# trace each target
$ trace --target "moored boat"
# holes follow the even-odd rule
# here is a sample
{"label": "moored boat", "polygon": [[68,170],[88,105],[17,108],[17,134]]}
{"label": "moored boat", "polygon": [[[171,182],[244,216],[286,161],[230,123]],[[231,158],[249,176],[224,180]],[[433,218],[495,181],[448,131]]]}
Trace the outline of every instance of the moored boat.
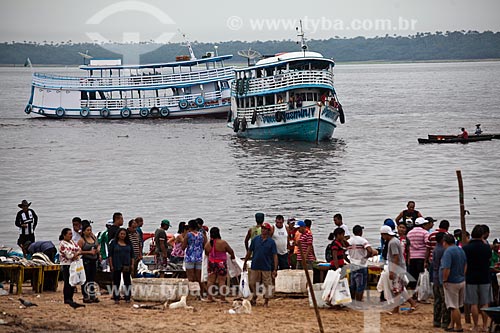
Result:
{"label": "moored boat", "polygon": [[323,57],[320,53],[308,51],[303,33],[301,29],[301,47],[302,51],[283,53],[259,60],[255,65],[235,70],[235,79],[231,88],[231,112],[228,116],[228,124],[239,137],[262,140],[277,139],[308,141],[318,141],[331,139],[338,119],[344,124],[344,116],[342,107],[338,100],[334,87],[333,73],[334,61]]}
{"label": "moored boat", "polygon": [[446,137],[426,138],[418,138],[418,141],[420,144],[435,143],[441,144],[446,143],[466,143],[480,141],[489,141],[493,139],[493,135],[473,135],[475,136],[470,136],[467,138],[462,138],[456,136],[444,138]]}
{"label": "moored boat", "polygon": [[30,98],[25,110],[26,114],[33,113],[55,118],[92,118],[115,119],[159,117],[181,117],[226,115],[230,108],[230,90],[229,81],[234,77],[234,67],[225,65],[225,61],[231,59],[232,55],[217,56],[210,52],[200,59],[196,58],[189,44],[190,56],[177,57],[177,61],[162,63],[138,65],[121,65],[121,59],[111,59],[105,60],[91,59],[89,64],[79,67],[87,74],[82,77],[70,77],[39,73],[33,73]]}

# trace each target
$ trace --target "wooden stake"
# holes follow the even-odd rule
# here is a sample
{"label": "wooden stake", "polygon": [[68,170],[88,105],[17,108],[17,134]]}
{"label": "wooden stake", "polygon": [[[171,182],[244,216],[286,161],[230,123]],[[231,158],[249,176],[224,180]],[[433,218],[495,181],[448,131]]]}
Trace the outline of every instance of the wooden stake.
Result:
{"label": "wooden stake", "polygon": [[459,196],[460,212],[460,216],[462,235],[462,243],[466,238],[466,226],[465,215],[464,194],[463,181],[462,179],[461,170],[456,170],[457,180],[458,178],[459,192]]}
{"label": "wooden stake", "polygon": [[303,268],[306,275],[307,284],[309,289],[313,304],[320,331],[320,333],[324,333],[324,331],[321,318],[317,304],[315,295],[310,277],[308,273],[308,269],[305,257],[300,243],[298,247],[301,255]]}

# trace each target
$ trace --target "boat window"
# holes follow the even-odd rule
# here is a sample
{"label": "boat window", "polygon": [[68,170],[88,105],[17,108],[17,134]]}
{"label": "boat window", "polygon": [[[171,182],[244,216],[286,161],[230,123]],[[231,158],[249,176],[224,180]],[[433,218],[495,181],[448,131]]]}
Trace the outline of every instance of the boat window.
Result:
{"label": "boat window", "polygon": [[96,100],[96,92],[94,91],[90,91],[89,94],[89,99],[92,100]]}
{"label": "boat window", "polygon": [[255,98],[254,97],[250,97],[250,107],[255,107]]}
{"label": "boat window", "polygon": [[257,106],[263,106],[263,98],[262,96],[258,96],[257,99]]}
{"label": "boat window", "polygon": [[227,81],[221,81],[221,87],[224,89],[228,89],[229,87],[229,85]]}
{"label": "boat window", "polygon": [[312,93],[307,93],[306,97],[306,101],[315,101],[315,100]]}
{"label": "boat window", "polygon": [[81,91],[81,100],[88,100],[88,95],[87,91]]}
{"label": "boat window", "polygon": [[267,105],[271,105],[275,104],[274,99],[274,94],[270,95],[266,95],[265,98],[265,104]]}

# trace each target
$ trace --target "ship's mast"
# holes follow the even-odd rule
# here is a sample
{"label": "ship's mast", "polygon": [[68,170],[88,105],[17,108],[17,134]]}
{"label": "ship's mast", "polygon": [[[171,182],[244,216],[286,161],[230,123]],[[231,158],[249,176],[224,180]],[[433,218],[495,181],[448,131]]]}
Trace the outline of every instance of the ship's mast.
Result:
{"label": "ship's mast", "polygon": [[186,35],[187,34],[182,33],[182,35],[185,41],[185,43],[188,49],[190,56],[190,60],[195,60],[197,59],[192,48],[191,44]]}
{"label": "ship's mast", "polygon": [[[304,56],[308,48],[302,25],[302,20],[300,20],[300,31],[298,26],[297,28],[296,26],[297,36],[300,37],[301,49],[303,50]],[[299,43],[298,41],[297,43]]]}

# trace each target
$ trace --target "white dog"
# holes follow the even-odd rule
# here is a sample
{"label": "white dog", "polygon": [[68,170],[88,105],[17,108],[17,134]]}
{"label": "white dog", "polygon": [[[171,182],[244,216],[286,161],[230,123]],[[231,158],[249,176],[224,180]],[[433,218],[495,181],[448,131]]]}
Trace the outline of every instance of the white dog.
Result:
{"label": "white dog", "polygon": [[229,310],[229,314],[251,314],[252,310],[252,306],[250,302],[248,300],[240,298],[238,298],[233,301],[233,308]]}
{"label": "white dog", "polygon": [[181,296],[181,300],[177,302],[175,302],[169,305],[169,308],[172,309],[184,308],[189,309],[193,309],[193,307],[189,306],[187,306],[186,300],[187,296],[186,295],[182,295],[184,296]]}

